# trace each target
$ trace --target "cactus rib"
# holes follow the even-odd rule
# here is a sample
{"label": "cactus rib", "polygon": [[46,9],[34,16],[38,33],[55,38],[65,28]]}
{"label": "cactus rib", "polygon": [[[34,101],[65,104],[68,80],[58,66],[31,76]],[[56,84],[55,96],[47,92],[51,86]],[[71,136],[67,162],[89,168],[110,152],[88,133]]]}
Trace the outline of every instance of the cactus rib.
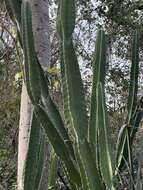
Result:
{"label": "cactus rib", "polygon": [[30,136],[28,146],[28,150],[27,152],[25,164],[23,176],[24,181],[24,185],[23,189],[26,190],[34,190],[36,175],[30,175],[37,173],[38,157],[39,146],[40,140],[40,127],[38,122],[34,113],[33,114],[33,115],[31,127]]}
{"label": "cactus rib", "polygon": [[22,6],[22,27],[23,35],[22,40],[23,38],[23,44],[25,59],[25,71],[27,85],[29,94],[33,104],[37,103],[38,105],[39,101],[41,92],[40,91],[40,83],[39,76],[40,76],[39,72],[39,68],[37,62],[36,54],[35,51],[33,35],[32,28],[32,22],[31,7],[29,2],[25,1],[23,1]]}
{"label": "cactus rib", "polygon": [[97,37],[95,51],[95,56],[93,64],[93,77],[92,88],[91,101],[90,112],[89,129],[89,139],[91,143],[96,144],[97,142],[97,128],[95,120],[96,120],[96,93],[97,83],[100,82],[104,85],[105,79],[105,74],[106,56],[106,49],[105,36],[104,31],[100,30],[97,33]]}
{"label": "cactus rib", "polygon": [[[44,128],[47,135],[55,151],[55,152],[60,159],[64,162],[69,174],[71,181],[76,184],[80,185],[80,179],[79,174],[76,168],[75,162],[71,156],[67,147],[65,143],[65,141],[63,141],[60,135],[57,130],[52,124],[49,119],[47,114],[44,109],[40,106],[35,106],[36,114],[36,115],[40,122],[42,127]],[[60,146],[60,150],[59,148]]]}
{"label": "cactus rib", "polygon": [[99,148],[99,163],[101,174],[105,183],[106,184],[108,189],[114,189],[113,186],[113,175],[114,177],[113,161],[111,151],[111,141],[110,143],[111,138],[110,136],[108,124],[107,120],[107,116],[106,109],[104,93],[102,83],[97,83],[96,98],[96,118],[96,122],[97,128],[99,132],[98,140]]}

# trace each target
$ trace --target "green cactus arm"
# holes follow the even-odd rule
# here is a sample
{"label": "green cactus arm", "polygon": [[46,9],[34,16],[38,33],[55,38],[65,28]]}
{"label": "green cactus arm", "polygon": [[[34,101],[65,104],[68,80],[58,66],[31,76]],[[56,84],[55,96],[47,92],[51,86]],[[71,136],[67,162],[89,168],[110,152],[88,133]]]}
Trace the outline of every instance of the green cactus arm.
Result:
{"label": "green cactus arm", "polygon": [[41,90],[41,101],[44,106],[50,120],[53,125],[55,126],[62,138],[66,143],[73,159],[75,159],[72,143],[66,128],[65,129],[64,124],[60,114],[56,106],[50,96],[47,82],[44,76],[44,73],[39,63],[40,76]]}
{"label": "green cactus arm", "polygon": [[116,160],[116,164],[115,175],[119,173],[118,172],[124,167],[122,166],[127,166],[130,170],[131,176],[133,173],[132,162],[131,145],[131,140],[129,132],[128,127],[127,125],[123,125],[121,129],[120,130],[118,137],[117,145]]}
{"label": "green cactus arm", "polygon": [[34,190],[39,190],[39,187],[41,180],[43,169],[44,163],[44,159],[45,151],[44,153],[45,147],[45,141],[46,141],[45,136],[42,131],[40,138],[39,147],[38,155],[37,166],[36,178],[35,179]]}
{"label": "green cactus arm", "polygon": [[71,40],[68,44],[64,41],[63,46],[64,68],[65,66],[65,81],[68,94],[67,101],[66,103],[69,107],[70,113],[72,120],[75,133],[78,137],[82,139],[87,138],[88,126],[87,116],[86,109],[84,93],[84,91],[81,77],[79,67],[73,46],[73,44]]}
{"label": "green cactus arm", "polygon": [[26,190],[32,190],[34,186],[35,182],[36,175],[32,175],[30,174],[35,174],[37,172],[37,168],[38,154],[39,148],[40,132],[40,127],[38,122],[37,121],[35,114],[33,114],[32,122],[31,126],[30,135],[28,146],[28,150],[27,152],[25,164],[23,176],[24,181],[24,185],[23,189]]}
{"label": "green cactus arm", "polygon": [[33,104],[37,103],[37,104],[39,103],[40,95],[41,95],[40,88],[40,84],[39,75],[40,77],[39,71],[39,67],[37,63],[37,60],[35,51],[33,35],[32,28],[32,19],[30,3],[26,1],[27,2],[23,1],[22,6],[22,17],[21,15],[22,23],[22,36],[23,48],[24,52],[25,62],[24,67],[25,65],[25,71],[27,87],[28,92],[30,97]]}
{"label": "green cactus arm", "polygon": [[49,98],[45,99],[47,98],[42,98],[43,104],[46,112],[51,122],[55,127],[61,136],[62,139],[64,140],[68,147],[71,155],[73,159],[75,159],[74,150],[73,152],[72,142],[70,138],[67,130],[64,126],[62,119],[53,101]]}
{"label": "green cactus arm", "polygon": [[[62,168],[65,181],[64,180],[65,188],[72,190],[72,189],[79,190],[81,187],[81,179],[80,181],[80,185],[79,183],[77,184],[76,184],[72,182],[68,171],[66,166],[64,162],[61,161],[61,166]],[[77,169],[78,171],[78,168]]]}
{"label": "green cactus arm", "polygon": [[78,144],[75,144],[75,152],[76,158],[78,165],[81,178],[82,188],[82,189],[87,190],[89,189],[89,183],[86,170],[81,156],[79,151]]}
{"label": "green cactus arm", "polygon": [[109,128],[107,119],[107,115],[105,101],[105,97],[102,83],[98,83],[97,85],[96,94],[96,123],[99,133],[98,137],[99,153],[99,165],[101,173],[102,176],[105,183],[109,189],[114,189],[113,186],[114,167],[114,166],[111,149],[111,137],[109,132]]}
{"label": "green cactus arm", "polygon": [[56,185],[57,179],[57,175],[58,163],[58,159],[53,149],[52,149],[51,153],[50,162],[49,174],[48,177],[49,175],[48,184],[48,190],[56,190],[57,188],[57,183]]}
{"label": "green cactus arm", "polygon": [[[25,56],[25,70],[27,86],[28,92],[32,101],[33,104],[39,104],[39,100],[41,100],[45,107],[49,117],[51,121],[57,128],[62,136],[63,136],[64,140],[67,140],[67,144],[71,143],[67,132],[64,127],[61,117],[58,111],[49,94],[47,82],[44,76],[44,74],[36,57],[34,49],[34,42],[32,32],[31,12],[29,3],[24,3],[23,6],[22,16],[22,20],[23,24],[22,23],[23,29],[23,41],[25,52],[24,50]],[[70,149],[73,155],[72,147],[70,144]]]}
{"label": "green cactus arm", "polygon": [[65,73],[64,62],[63,64],[64,59],[63,61],[62,47],[61,49],[61,56],[60,54],[61,58],[60,64],[61,68],[61,73],[62,89],[63,101],[64,111],[64,115],[65,123],[67,127],[72,139],[76,138],[75,137],[74,133],[75,135],[73,128],[74,130],[73,123],[71,115],[70,110],[68,103],[68,91],[66,83]]}
{"label": "green cactus arm", "polygon": [[121,162],[123,158],[123,153],[125,146],[127,138],[127,125],[123,125],[120,130],[118,136],[116,148],[117,149],[116,156],[116,163],[115,176],[118,172],[119,168],[121,164]]}
{"label": "green cactus arm", "polygon": [[85,140],[81,141],[80,141],[76,144],[75,145],[75,150],[77,159],[79,166],[80,172],[82,183],[82,189],[85,190],[96,190],[94,189],[101,190],[105,190],[105,186],[103,184],[100,176],[98,171],[96,167],[96,163],[94,159],[92,150],[89,143]]}
{"label": "green cactus arm", "polygon": [[[62,33],[60,34],[64,35],[65,38],[68,42],[72,36],[73,31],[75,26],[75,1],[73,0],[60,0],[59,5],[59,9],[60,15],[59,13],[61,24],[62,29],[61,31]],[[62,36],[61,37],[62,39]]]}
{"label": "green cactus arm", "polygon": [[131,143],[130,132],[127,130],[126,134],[127,132],[126,137],[127,135],[127,140],[128,154],[128,166],[130,173],[130,175],[134,178],[133,170],[133,166],[132,153],[132,148]]}
{"label": "green cactus arm", "polygon": [[71,124],[69,123],[72,123],[70,115],[70,112],[69,107],[66,103],[68,102],[68,92],[66,84],[65,74],[65,70],[63,60],[63,55],[61,51],[61,63],[60,61],[61,68],[61,72],[62,86],[63,101],[64,105],[64,114],[67,126]]}
{"label": "green cactus arm", "polygon": [[[87,156],[87,152],[85,153],[86,144],[81,145],[82,149],[77,149],[77,145],[83,140],[87,139],[87,126],[88,126],[86,110],[84,95],[83,90],[83,86],[79,69],[79,67],[75,53],[73,46],[72,38],[72,34],[71,36],[66,35],[66,26],[62,20],[63,19],[67,19],[68,15],[64,14],[63,14],[60,21],[62,23],[58,25],[58,27],[59,35],[63,34],[60,36],[61,40],[62,50],[61,49],[62,55],[62,59],[61,68],[63,76],[62,77],[63,86],[65,102],[65,106],[67,110],[68,114],[68,116],[72,122],[74,128],[77,144],[75,147],[76,153],[77,159],[79,162],[80,171],[83,184],[82,184],[84,189],[88,189],[88,187],[94,189],[93,184],[95,181],[95,177],[94,179],[92,178],[96,176],[99,174],[92,172],[94,167],[90,167],[91,160],[86,157]],[[97,174],[91,176],[93,177],[87,180],[86,170],[87,168],[88,172],[88,176],[90,176],[90,174]],[[71,30],[71,35],[73,31],[74,30]],[[93,166],[96,167],[96,164]],[[88,147],[87,151],[89,151]],[[99,180],[99,178],[96,179]],[[87,184],[90,183],[90,185]],[[86,165],[86,169],[85,168]]]}
{"label": "green cactus arm", "polygon": [[42,69],[36,57],[34,49],[34,42],[32,32],[31,11],[29,3],[24,3],[23,5],[22,12],[22,16],[23,40],[23,44],[25,56],[25,71],[28,93],[31,99],[33,104],[40,104],[40,100],[45,107],[45,108],[52,123],[57,129],[62,137],[66,141],[72,156],[74,157],[74,153],[72,149],[71,141],[67,132],[65,128],[61,117],[56,107],[49,94],[47,82],[44,76],[43,70]]}
{"label": "green cactus arm", "polygon": [[[127,120],[126,122],[128,127],[127,128],[129,134],[129,138],[127,132],[125,137],[123,132],[122,136],[123,134],[123,137],[122,137],[125,142],[125,145],[122,147],[123,146],[119,144],[118,143],[117,152],[120,152],[120,148],[121,146],[123,149],[123,154],[119,163],[120,163],[119,168],[120,169],[125,165],[125,161],[131,162],[130,156],[131,146],[132,145],[133,137],[135,136],[136,130],[134,130],[135,120],[136,122],[135,114],[136,116],[137,99],[138,85],[139,67],[139,41],[140,33],[137,29],[134,33],[132,47],[132,62],[130,76],[130,84],[128,100],[127,105],[127,112],[128,110]],[[128,137],[130,142],[127,141]],[[117,161],[118,159],[118,154],[117,156]],[[122,143],[121,140],[120,143]],[[128,147],[129,145],[130,147]]]}
{"label": "green cactus arm", "polygon": [[59,18],[57,22],[58,30],[61,41],[62,48],[61,51],[63,56],[62,58],[62,62],[65,73],[63,73],[64,77],[63,76],[64,89],[62,89],[67,91],[63,93],[66,95],[66,96],[64,100],[66,106],[66,110],[68,110],[68,114],[71,118],[70,120],[75,125],[71,125],[75,128],[73,128],[76,136],[78,132],[79,136],[83,138],[83,137],[87,136],[87,117],[83,87],[79,67],[77,60],[77,58],[73,47],[72,38],[72,33],[74,29],[75,19],[75,4],[74,0],[67,1],[63,0],[61,0],[60,3],[59,14]]}
{"label": "green cactus arm", "polygon": [[[63,136],[64,140],[67,140],[67,144],[70,144],[70,140],[66,130],[65,129],[60,115],[56,107],[50,97],[48,90],[48,88],[44,74],[37,59],[35,55],[34,48],[34,42],[32,34],[33,33],[28,31],[32,31],[31,15],[31,11],[28,3],[25,4],[23,4],[23,14],[22,18],[23,24],[23,44],[25,51],[24,50],[25,56],[25,70],[27,86],[28,92],[33,104],[38,104],[42,96],[42,101],[48,113],[50,120],[55,123],[53,124],[57,127],[58,125],[58,129],[62,136]],[[70,145],[70,149],[73,155],[72,146],[71,147]]]}
{"label": "green cactus arm", "polygon": [[76,163],[75,162],[71,156],[68,148],[67,147],[66,143],[61,137],[61,136],[55,127],[51,122],[47,114],[44,109],[40,106],[35,106],[36,111],[36,115],[42,126],[44,128],[48,138],[54,149],[58,157],[62,160],[66,167],[71,181],[76,184],[80,186],[80,177],[78,171],[76,167]]}
{"label": "green cactus arm", "polygon": [[57,16],[57,31],[59,35],[60,39],[60,61],[61,77],[62,91],[63,99],[63,103],[64,117],[65,123],[67,127],[72,139],[73,139],[74,133],[73,129],[74,129],[71,115],[68,103],[68,91],[67,87],[66,80],[64,61],[63,55],[62,42],[62,29],[60,15],[60,6],[61,2],[59,1],[58,11]]}
{"label": "green cactus arm", "polygon": [[140,33],[137,29],[134,33],[132,48],[132,62],[130,76],[130,84],[128,100],[127,107],[128,114],[127,117],[127,123],[130,124],[131,124],[132,117],[134,116],[134,111],[137,104],[137,100],[138,84],[139,68],[139,43]]}
{"label": "green cactus arm", "polygon": [[96,92],[97,84],[98,82],[102,82],[103,85],[105,81],[105,73],[106,55],[106,48],[105,35],[104,31],[100,30],[97,33],[96,45],[95,50],[96,53],[95,54],[93,65],[93,74],[92,89],[91,100],[90,111],[89,128],[89,141],[93,143],[94,144],[96,144],[97,140],[97,130],[96,121]]}

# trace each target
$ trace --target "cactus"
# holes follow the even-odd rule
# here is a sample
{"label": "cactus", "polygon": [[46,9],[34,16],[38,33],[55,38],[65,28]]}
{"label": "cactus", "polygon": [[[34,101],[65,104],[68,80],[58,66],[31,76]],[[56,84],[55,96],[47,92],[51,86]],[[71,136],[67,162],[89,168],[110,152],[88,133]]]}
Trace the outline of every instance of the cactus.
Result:
{"label": "cactus", "polygon": [[21,13],[22,15],[22,37],[23,47],[25,55],[25,62],[28,64],[25,64],[26,80],[28,89],[27,87],[27,89],[33,104],[35,103],[39,103],[40,97],[40,76],[38,64],[34,64],[37,62],[36,54],[34,50],[35,49],[34,46],[33,33],[28,31],[32,31],[32,18],[30,4],[27,2],[23,2],[22,5]]}
{"label": "cactus", "polygon": [[98,135],[99,153],[99,167],[102,175],[106,185],[107,185],[107,189],[114,189],[113,186],[114,167],[114,164],[111,152],[110,136],[108,124],[106,110],[104,93],[103,86],[101,82],[99,83],[97,83],[96,96],[96,126],[98,131]]}
{"label": "cactus", "polygon": [[101,82],[104,86],[105,76],[105,71],[106,53],[106,48],[105,35],[103,31],[101,30],[97,33],[97,37],[95,51],[96,53],[94,58],[93,67],[93,74],[92,89],[91,100],[90,113],[89,130],[89,141],[91,141],[96,144],[97,142],[97,129],[95,120],[96,116],[96,95],[97,83]]}
{"label": "cactus", "polygon": [[138,87],[138,83],[139,67],[139,31],[137,31],[139,30],[135,31],[133,40],[132,51],[132,65],[131,69],[130,86],[128,99],[127,108],[128,113],[127,118],[127,124],[133,125],[132,124],[132,120],[134,116],[136,109],[135,110],[137,103],[137,99]]}
{"label": "cactus", "polygon": [[[39,188],[39,187],[41,180],[43,169],[44,164],[44,160],[45,152],[44,153],[45,147],[46,137],[42,130],[40,138],[39,147],[39,149],[36,156],[37,156],[37,168],[35,182],[34,186],[34,190],[38,190]],[[38,121],[37,123],[39,124]]]}
{"label": "cactus", "polygon": [[[57,158],[61,161],[64,173],[68,182],[67,187],[71,190],[95,190],[114,189],[114,178],[118,173],[124,160],[128,160],[130,167],[132,167],[131,150],[132,141],[142,117],[142,111],[135,112],[137,103],[137,88],[139,60],[138,59],[139,35],[138,31],[135,32],[133,43],[131,75],[128,103],[128,115],[125,125],[120,129],[117,145],[116,163],[113,161],[112,154],[109,129],[105,99],[104,85],[105,81],[106,51],[106,37],[103,30],[99,30],[97,34],[95,57],[93,64],[93,84],[91,97],[90,116],[88,120],[85,97],[79,66],[74,48],[72,37],[75,24],[75,4],[74,0],[60,0],[59,4],[57,22],[57,29],[60,40],[60,45],[62,89],[64,104],[64,120],[61,116],[50,94],[49,89],[45,75],[40,65],[35,52],[33,35],[32,30],[32,23],[30,2],[23,1],[21,10],[19,7],[17,14],[15,11],[17,7],[10,6],[14,15],[21,13],[19,22],[21,26],[22,45],[24,54],[25,62],[24,66],[25,72],[25,79],[28,93],[34,108],[33,124],[31,130],[28,150],[24,173],[24,190],[38,190],[42,171],[43,159],[43,141],[40,140],[40,130],[44,130],[54,150],[52,166],[52,171],[49,175],[49,188],[55,185]],[[36,175],[31,175],[32,171]]]}
{"label": "cactus", "polygon": [[[122,129],[121,127],[121,131],[123,131],[120,133],[119,138],[117,145],[117,155],[116,160],[117,158],[117,164],[120,169],[125,165],[125,161],[126,161],[130,158],[131,150],[131,146],[133,141],[133,137],[134,137],[142,117],[142,111],[138,113],[136,107],[137,109],[137,98],[138,84],[139,66],[139,34],[140,34],[138,30],[137,29],[134,33],[132,48],[132,61],[130,77],[130,84],[128,100],[127,106],[127,110],[128,112],[126,122]],[[122,159],[121,156],[121,151],[122,153]],[[129,138],[129,143],[128,141]]]}
{"label": "cactus", "polygon": [[[80,173],[82,181],[82,188],[85,189],[94,189],[95,187],[95,183],[97,184],[97,188],[102,189],[103,189],[99,174],[96,168],[96,166],[94,159],[91,155],[89,158],[89,153],[90,155],[91,151],[90,145],[88,141],[88,123],[85,102],[83,86],[80,74],[79,67],[76,56],[74,51],[72,39],[72,35],[68,35],[73,33],[73,25],[74,21],[69,19],[69,23],[68,20],[68,15],[60,8],[59,14],[63,17],[65,17],[60,20],[59,21],[58,26],[59,34],[61,41],[62,60],[63,78],[64,85],[63,87],[66,91],[65,98],[64,103],[65,101],[65,109],[67,105],[67,109],[69,112],[69,114],[64,116],[69,116],[73,119],[70,119],[66,118],[71,121],[72,121],[72,125],[74,133],[75,141],[75,148],[76,154],[79,164]],[[61,1],[61,2],[60,6],[67,7],[68,5],[68,1]],[[74,9],[74,5],[70,7],[70,9]],[[71,10],[67,12],[71,12],[72,14],[74,10]],[[67,36],[65,31],[69,31]],[[75,1],[71,1],[72,4]],[[92,168],[95,168],[93,171]]]}
{"label": "cactus", "polygon": [[48,185],[48,189],[51,190],[57,189],[57,173],[58,163],[58,159],[53,149],[52,148],[50,162],[49,176]]}
{"label": "cactus", "polygon": [[[24,189],[29,189],[34,190],[35,184],[35,183],[37,180],[39,181],[41,180],[35,178],[38,176],[34,175],[30,175],[33,174],[35,174],[39,172],[38,168],[38,164],[41,159],[42,160],[44,155],[42,151],[40,156],[40,160],[39,160],[38,156],[40,155],[36,154],[39,152],[41,147],[40,146],[41,142],[39,141],[43,140],[41,141],[45,140],[43,138],[40,140],[41,129],[39,127],[39,122],[38,124],[37,119],[34,112],[33,112],[32,127],[31,127],[29,143],[28,148],[28,152],[27,154],[23,177],[24,177]],[[44,167],[43,166],[43,161],[40,165],[40,168]]]}
{"label": "cactus", "polygon": [[47,135],[58,157],[62,158],[61,159],[64,163],[67,168],[67,172],[69,173],[69,176],[71,180],[76,181],[77,184],[80,183],[80,180],[78,172],[75,165],[75,161],[72,158],[68,149],[66,145],[66,141],[67,140],[63,141],[60,135],[56,129],[52,124],[49,119],[44,109],[39,106],[36,106],[35,109],[36,109],[36,113],[37,117],[39,120],[43,128],[44,128]]}

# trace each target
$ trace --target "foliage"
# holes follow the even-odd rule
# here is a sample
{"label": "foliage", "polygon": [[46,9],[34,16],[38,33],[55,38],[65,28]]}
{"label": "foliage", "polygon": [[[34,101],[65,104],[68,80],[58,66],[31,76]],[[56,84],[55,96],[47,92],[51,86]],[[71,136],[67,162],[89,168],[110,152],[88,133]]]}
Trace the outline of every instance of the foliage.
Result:
{"label": "foliage", "polygon": [[19,49],[18,45],[16,41],[15,25],[11,21],[7,13],[4,1],[1,1],[0,12],[0,96],[0,152],[0,188],[11,190],[16,189],[16,182],[17,168],[16,164],[17,158],[17,147],[18,129],[17,131],[19,120],[19,112],[20,96],[20,92],[21,86],[19,85],[17,86],[15,82],[15,77],[16,73],[20,70],[18,55],[16,48],[17,47],[18,51]]}

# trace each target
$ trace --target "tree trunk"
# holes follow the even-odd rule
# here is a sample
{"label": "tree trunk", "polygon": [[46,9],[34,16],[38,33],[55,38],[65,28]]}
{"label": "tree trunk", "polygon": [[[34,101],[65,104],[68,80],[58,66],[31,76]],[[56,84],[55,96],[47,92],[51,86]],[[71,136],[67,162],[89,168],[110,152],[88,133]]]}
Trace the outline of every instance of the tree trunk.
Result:
{"label": "tree trunk", "polygon": [[49,5],[48,0],[31,0],[32,8],[33,23],[33,27],[35,43],[35,47],[38,57],[39,61],[43,68],[47,69],[47,68],[50,64],[50,42],[49,19],[49,14],[48,9]]}
{"label": "tree trunk", "polygon": [[[37,55],[41,65],[42,65],[43,69],[47,69],[50,63],[50,49],[49,28],[49,23],[48,4],[48,0],[28,0],[31,4],[32,10],[32,17],[33,31],[35,42],[35,49],[37,53]],[[25,160],[27,152],[29,136],[29,132],[30,130],[31,124],[32,106],[29,98],[27,92],[24,82],[23,83],[21,98],[21,102],[20,119],[19,129],[18,158],[18,190],[23,190],[23,172]],[[46,143],[45,145],[45,159],[43,173],[41,182],[40,186],[40,190],[45,190],[49,188],[47,188],[48,180],[48,148]]]}
{"label": "tree trunk", "polygon": [[20,117],[19,132],[18,149],[18,190],[23,190],[23,172],[25,160],[26,157],[28,144],[29,134],[31,124],[32,106],[29,98],[27,92],[26,87],[24,83],[23,81],[23,83],[21,97],[21,102]]}

